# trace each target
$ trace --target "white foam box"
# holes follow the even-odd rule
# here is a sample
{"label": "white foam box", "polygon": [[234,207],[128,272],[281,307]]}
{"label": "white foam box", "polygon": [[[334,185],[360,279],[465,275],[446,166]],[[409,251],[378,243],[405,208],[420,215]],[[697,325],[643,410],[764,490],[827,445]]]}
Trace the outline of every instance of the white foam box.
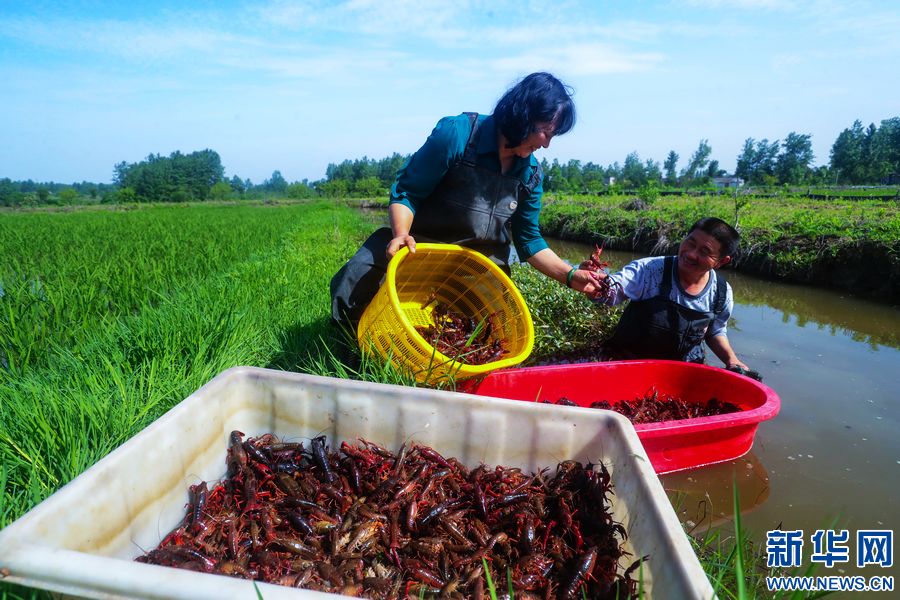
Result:
{"label": "white foam box", "polygon": [[[712,598],[713,591],[629,420],[615,413],[593,409],[560,410],[552,405],[511,401],[443,391],[377,384],[239,366],[223,372],[109,455],[0,532],[0,580],[85,598],[180,598],[189,599],[257,598],[252,581],[134,562],[134,558],[153,548],[183,519],[190,484],[224,478],[229,433],[237,429],[252,437],[268,433],[297,442],[325,433],[330,446],[363,438],[397,451],[407,440],[425,444],[474,468],[479,464],[519,467],[531,473],[569,459],[604,464],[610,469],[614,488],[613,515],[628,531],[626,563],[643,554],[650,557],[643,569],[644,588],[652,598]],[[258,583],[259,590],[267,600],[328,598],[335,595]]]}

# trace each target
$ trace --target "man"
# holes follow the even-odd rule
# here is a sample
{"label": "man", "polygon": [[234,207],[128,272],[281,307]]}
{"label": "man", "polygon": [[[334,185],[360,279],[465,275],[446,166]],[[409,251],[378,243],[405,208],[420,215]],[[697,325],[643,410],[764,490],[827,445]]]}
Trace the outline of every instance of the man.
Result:
{"label": "man", "polygon": [[728,340],[726,326],[733,309],[732,287],[714,271],[730,263],[737,250],[740,237],[735,229],[720,219],[709,216],[696,222],[680,245],[677,256],[643,258],[633,261],[616,273],[607,275],[601,272],[597,276],[599,280],[609,279],[609,293],[594,300],[609,305],[614,305],[630,300],[612,337],[604,346],[608,358],[614,360],[647,358],[677,360],[700,363],[705,361],[704,341],[728,369],[749,371],[748,367],[738,359]]}

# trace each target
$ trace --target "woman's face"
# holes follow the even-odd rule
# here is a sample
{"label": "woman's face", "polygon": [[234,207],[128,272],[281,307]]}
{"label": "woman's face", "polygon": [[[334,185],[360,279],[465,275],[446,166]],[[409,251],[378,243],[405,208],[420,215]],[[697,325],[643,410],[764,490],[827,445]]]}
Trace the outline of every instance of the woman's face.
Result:
{"label": "woman's face", "polygon": [[548,148],[555,131],[553,124],[549,123],[539,123],[535,125],[534,132],[527,137],[517,146],[512,149],[513,153],[520,158],[526,158],[532,154],[540,148]]}

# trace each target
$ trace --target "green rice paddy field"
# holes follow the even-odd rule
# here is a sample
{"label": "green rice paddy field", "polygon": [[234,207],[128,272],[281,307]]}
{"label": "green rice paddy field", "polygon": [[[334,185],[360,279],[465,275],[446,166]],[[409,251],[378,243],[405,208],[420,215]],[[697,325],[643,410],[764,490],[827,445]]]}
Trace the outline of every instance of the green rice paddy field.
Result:
{"label": "green rice paddy field", "polygon": [[328,280],[371,228],[356,213],[324,204],[313,205],[152,207],[139,210],[9,213],[0,216],[0,405],[0,527],[5,526],[131,437],[223,369],[241,364],[313,371],[317,369],[311,350],[328,327]]}

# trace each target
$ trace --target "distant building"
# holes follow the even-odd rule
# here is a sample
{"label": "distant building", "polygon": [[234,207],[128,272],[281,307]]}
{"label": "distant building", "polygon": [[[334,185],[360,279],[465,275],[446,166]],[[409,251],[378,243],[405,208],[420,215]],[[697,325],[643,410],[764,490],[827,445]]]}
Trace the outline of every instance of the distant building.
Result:
{"label": "distant building", "polygon": [[605,185],[609,186],[614,185],[615,185],[616,181],[616,178],[612,176],[605,178]]}
{"label": "distant building", "polygon": [[742,178],[731,176],[724,177],[716,177],[712,178],[712,182],[717,189],[736,188],[742,187],[745,183]]}

